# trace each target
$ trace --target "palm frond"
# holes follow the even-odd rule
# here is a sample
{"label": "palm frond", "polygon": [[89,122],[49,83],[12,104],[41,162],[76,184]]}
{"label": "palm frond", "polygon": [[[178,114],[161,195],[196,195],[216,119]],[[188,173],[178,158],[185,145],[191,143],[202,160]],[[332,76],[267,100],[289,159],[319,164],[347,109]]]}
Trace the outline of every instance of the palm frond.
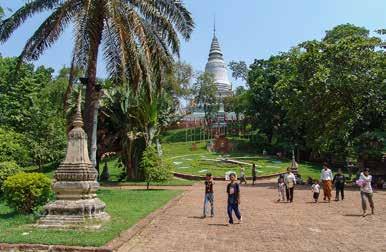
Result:
{"label": "palm frond", "polygon": [[47,10],[53,9],[61,4],[64,0],[33,0],[35,1],[30,1],[23,6],[19,9],[11,16],[3,21],[0,27],[0,42],[4,42],[11,36],[14,31],[30,17],[37,13]]}
{"label": "palm frond", "polygon": [[21,59],[32,60],[36,60],[42,53],[46,48],[51,46],[59,37],[65,28],[69,23],[72,19],[75,13],[80,10],[81,4],[81,0],[69,0],[55,10],[40,26],[32,36],[27,42],[20,56]]}
{"label": "palm frond", "polygon": [[186,9],[184,5],[181,1],[169,0],[161,0],[157,1],[149,0],[125,0],[139,9],[141,13],[144,17],[148,19],[155,15],[160,15],[165,17],[172,23],[173,23],[177,30],[180,32],[184,39],[189,39],[192,32],[194,28],[194,22],[191,13]]}

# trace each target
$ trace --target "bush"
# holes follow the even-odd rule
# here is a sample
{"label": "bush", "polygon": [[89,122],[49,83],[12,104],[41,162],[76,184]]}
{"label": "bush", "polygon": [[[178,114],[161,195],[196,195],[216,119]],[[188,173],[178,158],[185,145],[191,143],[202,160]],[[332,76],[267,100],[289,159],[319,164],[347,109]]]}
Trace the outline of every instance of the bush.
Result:
{"label": "bush", "polygon": [[143,156],[140,165],[140,167],[147,183],[147,189],[149,189],[149,186],[151,182],[161,182],[166,181],[170,179],[172,174],[172,164],[161,160],[156,150],[153,146],[150,146],[146,148],[147,149],[143,152]]}
{"label": "bush", "polygon": [[31,161],[31,159],[28,148],[25,143],[25,137],[21,134],[14,132],[15,131],[5,129],[0,127],[0,162],[9,161],[16,161],[19,165],[24,166],[28,165]]}
{"label": "bush", "polygon": [[18,212],[23,213],[30,213],[34,211],[37,207],[42,206],[47,203],[52,193],[51,186],[51,181],[48,177],[43,174],[39,173],[26,173],[22,172],[15,175],[9,177],[5,182],[3,187],[4,191],[4,197],[7,204]]}
{"label": "bush", "polygon": [[15,161],[8,161],[6,162],[0,162],[0,194],[2,191],[3,185],[7,178],[20,172],[21,170],[21,169],[17,164]]}

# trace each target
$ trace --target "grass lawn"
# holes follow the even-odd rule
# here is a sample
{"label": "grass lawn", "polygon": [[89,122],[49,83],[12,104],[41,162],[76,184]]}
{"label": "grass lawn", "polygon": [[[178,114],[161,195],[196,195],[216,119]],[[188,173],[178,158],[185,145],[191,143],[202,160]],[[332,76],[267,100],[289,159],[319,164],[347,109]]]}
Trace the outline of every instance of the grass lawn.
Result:
{"label": "grass lawn", "polygon": [[87,246],[101,246],[118,236],[120,232],[127,229],[146,216],[150,213],[166,204],[171,199],[181,193],[181,191],[175,190],[134,190],[104,189],[98,192],[99,197],[107,204],[107,212],[111,215],[111,220],[104,225],[99,231],[82,231],[66,230],[68,231],[38,229],[31,227],[37,221],[34,215],[20,215],[16,214],[2,202],[0,200],[0,242],[9,243],[28,243],[57,244]]}
{"label": "grass lawn", "polygon": [[[101,185],[107,185],[111,184],[118,185],[126,185],[139,186],[146,185],[146,182],[137,180],[125,181],[119,182],[119,180],[122,169],[119,165],[119,161],[118,158],[113,158],[108,160],[108,165],[110,176],[109,181],[105,182],[101,182]],[[171,180],[163,182],[159,182],[151,183],[151,186],[163,186],[161,185],[170,186],[188,186],[192,185],[196,182],[194,181],[176,178],[172,178]],[[102,162],[100,166],[102,170],[103,168],[104,162]]]}
{"label": "grass lawn", "polygon": [[[166,143],[161,146],[163,146],[164,158],[172,160],[176,168],[176,172],[187,174],[201,175],[204,176],[207,172],[211,172],[215,176],[224,176],[226,171],[233,171],[239,174],[241,167],[240,165],[221,162],[209,161],[204,159],[215,159],[220,157],[220,155],[216,153],[211,153],[206,150],[204,142],[197,143],[197,150],[192,151],[191,143],[179,142],[174,143]],[[271,156],[264,156],[251,152],[237,152],[237,151],[229,154],[226,158],[234,159],[248,163],[254,163],[257,165],[258,175],[266,175],[280,172],[284,172],[291,162],[290,160],[279,160]],[[301,162],[299,165],[299,172],[305,180],[309,175],[313,178],[319,178],[322,167],[321,165],[307,162]],[[251,166],[247,165],[243,165],[247,176],[251,176]]]}
{"label": "grass lawn", "polygon": [[[155,182],[150,184],[150,187],[155,186],[189,186],[193,185],[196,181],[186,180],[187,179],[171,178],[173,179],[163,182]],[[130,180],[132,181],[114,182],[106,181],[108,182],[100,182],[101,186],[107,186],[111,185],[116,186],[146,186],[147,184],[146,182],[137,180]]]}

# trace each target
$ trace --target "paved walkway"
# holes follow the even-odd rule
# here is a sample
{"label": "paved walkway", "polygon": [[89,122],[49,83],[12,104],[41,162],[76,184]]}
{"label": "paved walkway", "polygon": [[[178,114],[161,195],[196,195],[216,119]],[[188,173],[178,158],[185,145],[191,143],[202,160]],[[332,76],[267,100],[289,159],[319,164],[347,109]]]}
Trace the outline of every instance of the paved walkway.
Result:
{"label": "paved walkway", "polygon": [[294,203],[275,203],[277,192],[272,182],[262,181],[255,186],[241,186],[241,210],[244,220],[243,224],[227,225],[225,183],[216,181],[215,190],[215,204],[216,216],[212,218],[201,219],[203,195],[203,184],[199,183],[191,187],[179,201],[157,217],[146,227],[142,231],[121,247],[119,251],[246,251],[386,251],[386,192],[382,191],[374,194],[376,214],[361,218],[360,199],[358,189],[347,189],[345,201],[317,204],[311,203],[311,193],[308,187],[299,187],[295,190]]}

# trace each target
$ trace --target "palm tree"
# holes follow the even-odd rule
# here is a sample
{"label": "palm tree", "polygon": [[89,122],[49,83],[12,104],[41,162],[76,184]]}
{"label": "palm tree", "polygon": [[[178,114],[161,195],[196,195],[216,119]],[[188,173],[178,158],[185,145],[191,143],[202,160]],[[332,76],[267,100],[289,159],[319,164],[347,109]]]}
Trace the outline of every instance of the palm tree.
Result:
{"label": "palm tree", "polygon": [[[100,91],[96,82],[96,74],[98,55],[102,46],[104,59],[109,77],[114,83],[129,83],[135,92],[141,88],[141,84],[146,83],[142,88],[148,89],[148,94],[152,93],[149,79],[149,75],[161,75],[165,69],[172,65],[173,57],[179,54],[180,44],[179,35],[184,39],[188,40],[194,27],[192,16],[181,1],[171,0],[31,0],[2,22],[0,26],[0,42],[4,42],[9,39],[13,32],[29,18],[36,14],[49,11],[49,15],[26,43],[20,56],[20,60],[36,60],[49,47],[56,42],[66,27],[72,23],[74,30],[74,45],[71,66],[71,73],[79,69],[84,69],[87,78],[84,119],[86,132],[89,137],[89,148],[92,141],[93,122],[100,96]],[[72,89],[73,74],[70,74],[67,95]]]}

